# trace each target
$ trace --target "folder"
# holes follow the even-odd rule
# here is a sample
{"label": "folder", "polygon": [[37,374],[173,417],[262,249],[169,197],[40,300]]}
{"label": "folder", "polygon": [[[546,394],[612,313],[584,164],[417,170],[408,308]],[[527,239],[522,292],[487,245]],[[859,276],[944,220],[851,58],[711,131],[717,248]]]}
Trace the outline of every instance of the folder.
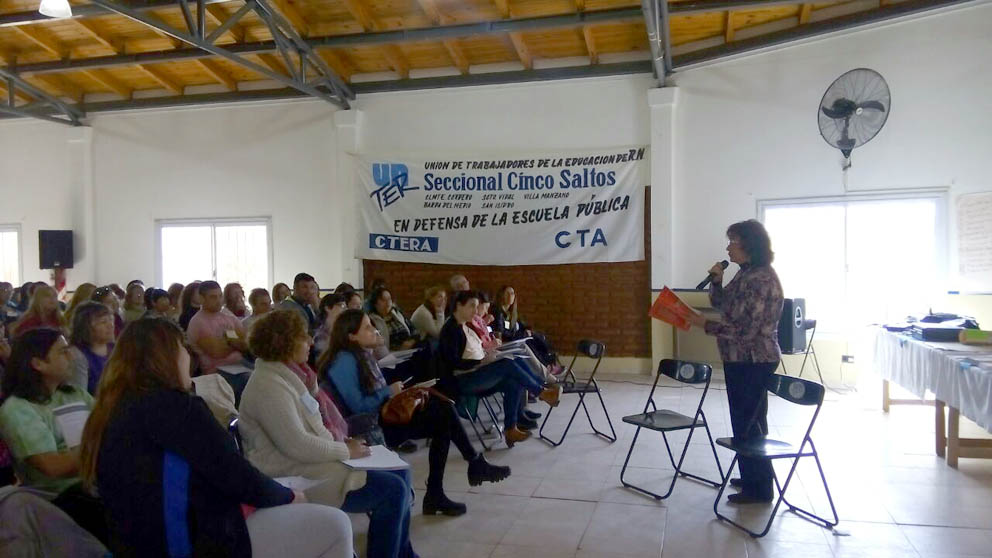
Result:
{"label": "folder", "polygon": [[687,331],[691,328],[691,322],[687,319],[693,315],[699,315],[699,312],[684,302],[676,293],[666,286],[661,291],[649,311],[649,316],[670,324],[680,329]]}

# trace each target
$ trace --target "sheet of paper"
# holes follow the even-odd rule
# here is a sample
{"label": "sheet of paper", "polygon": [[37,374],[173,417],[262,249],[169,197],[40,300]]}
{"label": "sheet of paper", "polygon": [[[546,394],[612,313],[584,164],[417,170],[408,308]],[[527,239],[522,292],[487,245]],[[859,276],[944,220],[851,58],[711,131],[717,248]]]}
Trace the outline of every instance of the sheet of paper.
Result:
{"label": "sheet of paper", "polygon": [[279,483],[288,488],[295,490],[304,491],[315,485],[319,484],[324,481],[317,479],[310,479],[298,476],[294,476],[292,477],[285,477],[273,478]]}
{"label": "sheet of paper", "polygon": [[409,350],[405,350],[392,352],[377,361],[380,367],[381,368],[394,368],[399,364],[408,361],[419,349],[411,349]]}
{"label": "sheet of paper", "polygon": [[381,445],[375,445],[370,448],[372,452],[370,456],[357,459],[353,459],[342,461],[345,465],[355,470],[395,470],[406,469],[411,466],[399,457],[396,453]]}
{"label": "sheet of paper", "polygon": [[437,379],[430,379],[410,386],[410,388],[427,388],[432,387],[437,384]]}
{"label": "sheet of paper", "polygon": [[73,403],[52,409],[57,424],[62,434],[64,442],[69,449],[77,446],[81,443],[82,433],[90,412],[84,403]]}

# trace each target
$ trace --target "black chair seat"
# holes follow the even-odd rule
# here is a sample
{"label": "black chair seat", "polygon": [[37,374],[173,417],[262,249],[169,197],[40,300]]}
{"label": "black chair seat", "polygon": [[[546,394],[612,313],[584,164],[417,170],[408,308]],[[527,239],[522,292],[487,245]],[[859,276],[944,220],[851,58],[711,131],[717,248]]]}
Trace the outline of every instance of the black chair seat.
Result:
{"label": "black chair seat", "polygon": [[[693,426],[693,418],[670,410],[656,410],[656,411],[623,417],[623,422],[656,431],[672,431],[690,428]],[[695,426],[702,427],[706,425],[705,419],[700,418],[695,421]]]}
{"label": "black chair seat", "polygon": [[808,451],[801,453],[799,446],[782,441],[766,438],[756,439],[744,442],[738,441],[731,437],[716,439],[716,444],[734,451],[744,457],[769,458],[794,458],[800,456],[812,456],[812,452]]}
{"label": "black chair seat", "polygon": [[593,383],[588,383],[585,381],[571,382],[562,383],[562,393],[569,393],[573,394],[580,393],[594,393],[598,391],[598,387]]}

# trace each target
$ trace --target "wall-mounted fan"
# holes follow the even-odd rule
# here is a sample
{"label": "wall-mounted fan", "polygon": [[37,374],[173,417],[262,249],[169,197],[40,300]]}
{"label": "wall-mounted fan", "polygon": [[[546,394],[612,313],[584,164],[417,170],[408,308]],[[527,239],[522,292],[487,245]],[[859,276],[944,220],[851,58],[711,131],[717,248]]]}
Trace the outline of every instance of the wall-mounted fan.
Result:
{"label": "wall-mounted fan", "polygon": [[840,150],[848,161],[854,148],[862,146],[876,136],[884,125],[890,112],[891,101],[889,88],[883,77],[875,70],[860,68],[846,72],[834,81],[824,94],[817,111],[819,128],[822,136],[830,145]]}

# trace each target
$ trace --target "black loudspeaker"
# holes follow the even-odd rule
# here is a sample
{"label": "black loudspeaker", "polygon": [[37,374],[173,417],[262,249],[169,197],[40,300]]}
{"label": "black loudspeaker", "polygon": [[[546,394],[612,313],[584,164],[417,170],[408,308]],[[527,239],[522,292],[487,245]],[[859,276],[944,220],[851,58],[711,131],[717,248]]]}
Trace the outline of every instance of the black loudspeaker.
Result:
{"label": "black loudspeaker", "polygon": [[783,310],[780,319],[778,333],[779,344],[782,352],[788,354],[805,352],[806,348],[806,330],[807,322],[805,312],[805,300],[801,298],[784,299]]}
{"label": "black loudspeaker", "polygon": [[73,248],[73,230],[39,230],[39,268],[44,269],[64,268],[68,269],[72,268],[74,263]]}

